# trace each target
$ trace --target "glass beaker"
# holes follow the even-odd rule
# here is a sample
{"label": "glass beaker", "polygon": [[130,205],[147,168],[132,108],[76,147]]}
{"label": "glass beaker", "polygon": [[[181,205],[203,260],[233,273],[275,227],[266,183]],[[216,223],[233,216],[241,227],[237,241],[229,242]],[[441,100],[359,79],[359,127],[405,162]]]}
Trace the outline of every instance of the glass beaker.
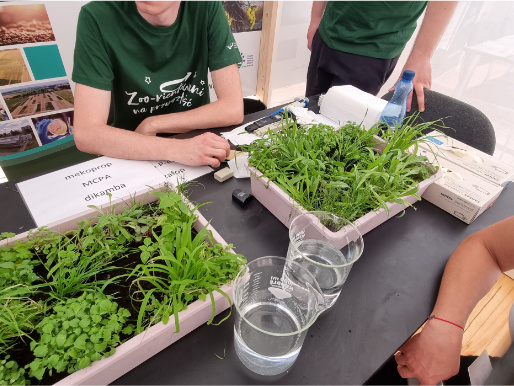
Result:
{"label": "glass beaker", "polygon": [[325,305],[328,309],[335,303],[349,274],[351,267],[361,256],[364,248],[364,244],[361,233],[351,222],[330,212],[324,211],[314,211],[301,214],[294,218],[289,227],[289,236],[290,240],[287,258],[300,264],[310,271],[316,279],[325,298]]}
{"label": "glass beaker", "polygon": [[250,262],[239,273],[234,282],[234,301],[235,309],[234,342],[236,354],[246,367],[256,373],[263,375],[276,375],[282,373],[291,367],[298,356],[308,329],[324,309],[324,299],[315,278],[302,266],[283,257],[262,257]]}

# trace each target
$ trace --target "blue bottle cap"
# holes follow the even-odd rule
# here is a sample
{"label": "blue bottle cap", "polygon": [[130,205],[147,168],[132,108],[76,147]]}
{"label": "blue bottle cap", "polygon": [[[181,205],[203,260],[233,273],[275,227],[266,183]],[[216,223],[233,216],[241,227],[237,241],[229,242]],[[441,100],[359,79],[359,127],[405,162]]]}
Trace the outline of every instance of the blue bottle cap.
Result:
{"label": "blue bottle cap", "polygon": [[409,81],[413,79],[415,75],[415,72],[411,70],[406,70],[403,72],[402,79],[405,80]]}

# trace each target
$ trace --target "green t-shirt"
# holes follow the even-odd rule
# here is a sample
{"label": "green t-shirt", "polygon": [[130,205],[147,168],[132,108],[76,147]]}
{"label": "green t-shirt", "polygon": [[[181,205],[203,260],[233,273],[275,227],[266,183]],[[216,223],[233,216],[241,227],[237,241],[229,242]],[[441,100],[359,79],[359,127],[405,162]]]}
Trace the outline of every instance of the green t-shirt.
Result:
{"label": "green t-shirt", "polygon": [[377,58],[390,59],[400,55],[416,28],[417,20],[427,5],[427,1],[392,1],[388,2],[378,1],[328,1],[322,20],[319,27],[320,34],[326,44],[331,48],[339,51]]}
{"label": "green t-shirt", "polygon": [[134,130],[145,117],[189,110],[209,103],[208,70],[214,71],[241,61],[241,57],[220,2],[182,2],[175,22],[169,27],[158,27],[150,24],[140,15],[134,2],[104,1],[94,1],[83,6],[79,14],[72,81],[99,89],[111,91],[114,108],[114,127]]}

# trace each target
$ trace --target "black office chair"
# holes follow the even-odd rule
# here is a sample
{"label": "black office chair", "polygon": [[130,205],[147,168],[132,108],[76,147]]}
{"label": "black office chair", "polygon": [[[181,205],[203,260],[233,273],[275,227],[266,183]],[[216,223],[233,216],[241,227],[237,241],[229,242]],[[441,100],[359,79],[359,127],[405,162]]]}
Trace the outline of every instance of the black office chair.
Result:
{"label": "black office chair", "polygon": [[253,113],[264,110],[266,109],[266,105],[261,101],[257,99],[249,98],[243,98],[244,106],[244,115],[252,114]]}
{"label": "black office chair", "polygon": [[[431,90],[425,90],[425,111],[419,114],[416,122],[429,122],[441,119],[447,128],[440,130],[447,135],[472,147],[490,155],[493,155],[495,149],[496,141],[494,129],[490,121],[485,114],[476,108],[459,100]],[[406,115],[410,116],[418,111],[418,105],[416,96],[414,93],[411,112]],[[394,92],[390,92],[381,97],[383,99],[390,100]]]}

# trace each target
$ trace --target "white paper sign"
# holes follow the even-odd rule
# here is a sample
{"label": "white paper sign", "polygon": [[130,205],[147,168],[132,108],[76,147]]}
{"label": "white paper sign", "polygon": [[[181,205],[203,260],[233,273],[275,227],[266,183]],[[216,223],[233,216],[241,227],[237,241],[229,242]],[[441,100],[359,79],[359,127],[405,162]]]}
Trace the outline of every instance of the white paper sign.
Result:
{"label": "white paper sign", "polygon": [[187,182],[204,175],[210,173],[213,169],[208,166],[188,166],[184,165],[171,161],[149,161],[165,178],[167,182],[172,184],[172,185],[176,186],[182,183]]}
{"label": "white paper sign", "polygon": [[113,199],[129,196],[137,191],[150,186],[157,186],[164,182],[163,175],[147,161],[138,161],[118,159],[106,157],[100,157],[95,159],[29,180],[22,182],[17,185],[36,224],[40,227],[86,210],[88,205],[101,205],[109,202],[109,192]]}
{"label": "white paper sign", "polygon": [[234,37],[238,46],[242,58],[242,62],[239,70],[241,81],[243,96],[255,95],[257,90],[257,76],[259,57],[261,31],[250,31],[246,32],[235,33]]}

